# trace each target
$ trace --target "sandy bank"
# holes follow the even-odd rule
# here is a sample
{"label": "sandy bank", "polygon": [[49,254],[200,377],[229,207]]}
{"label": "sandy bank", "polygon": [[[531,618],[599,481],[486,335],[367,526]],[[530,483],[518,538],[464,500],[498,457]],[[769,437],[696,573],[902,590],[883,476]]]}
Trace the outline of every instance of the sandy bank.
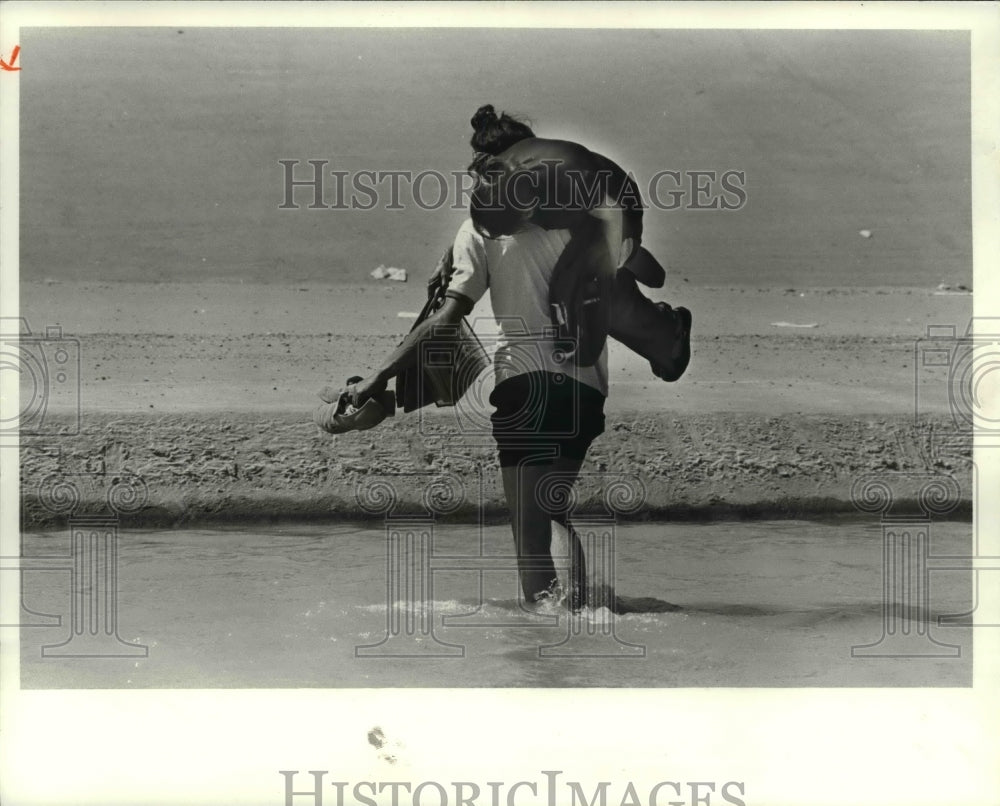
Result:
{"label": "sandy bank", "polygon": [[[79,394],[53,395],[41,424],[45,435],[25,438],[22,465],[26,527],[51,521],[38,499],[39,484],[50,474],[77,480],[84,504],[96,508],[117,474],[132,473],[143,479],[149,500],[131,519],[148,524],[288,518],[351,518],[369,515],[355,497],[358,484],[386,480],[412,512],[430,480],[438,477],[438,496],[449,494],[449,472],[463,482],[462,495],[449,514],[466,518],[504,512],[492,440],[482,418],[456,442],[449,411],[397,417],[372,432],[330,438],[310,423],[318,387],[368,370],[397,343],[412,322],[396,314],[418,309],[425,291],[417,282],[395,285],[305,286],[67,283],[22,285],[21,309],[36,333],[57,323],[79,352]],[[950,428],[947,366],[924,366],[917,346],[930,325],[951,324],[961,336],[972,314],[971,296],[936,295],[928,289],[798,289],[706,288],[674,283],[651,296],[689,305],[695,313],[692,365],[679,384],[659,383],[639,358],[611,342],[607,432],[594,444],[586,470],[580,493],[581,506],[595,510],[599,488],[626,474],[640,479],[646,500],[629,517],[772,515],[852,511],[851,486],[859,476],[873,472],[892,480],[913,472],[955,473],[968,503],[968,439],[949,450],[960,459],[942,457],[933,433]],[[476,311],[484,338],[494,326],[485,300]],[[488,372],[469,396],[485,404],[491,384]],[[913,422],[917,387],[922,423]],[[483,470],[482,491],[472,485],[479,467]],[[777,327],[779,321],[816,327]]]}
{"label": "sandy bank", "polygon": [[[86,418],[80,434],[26,438],[22,450],[23,525],[31,529],[64,522],[65,511],[54,505],[52,479],[73,485],[80,495],[76,513],[105,511],[109,491],[118,482],[135,483],[138,499],[121,487],[115,489],[130,524],[167,526],[182,523],[268,521],[280,519],[347,519],[383,517],[386,503],[395,500],[390,515],[421,515],[429,511],[461,519],[505,514],[493,445],[485,434],[456,440],[445,417],[426,417],[417,429],[400,417],[371,431],[332,438],[299,418],[223,413],[155,416],[98,415]],[[851,487],[861,478],[876,473],[902,502],[913,502],[929,474],[948,475],[957,481],[962,504],[953,515],[969,515],[971,441],[962,437],[941,439],[950,424],[942,418],[915,424],[905,417],[783,416],[712,414],[688,416],[625,412],[609,418],[607,431],[593,446],[576,494],[580,513],[604,513],[609,496],[623,518],[662,517],[802,516],[854,512]]]}

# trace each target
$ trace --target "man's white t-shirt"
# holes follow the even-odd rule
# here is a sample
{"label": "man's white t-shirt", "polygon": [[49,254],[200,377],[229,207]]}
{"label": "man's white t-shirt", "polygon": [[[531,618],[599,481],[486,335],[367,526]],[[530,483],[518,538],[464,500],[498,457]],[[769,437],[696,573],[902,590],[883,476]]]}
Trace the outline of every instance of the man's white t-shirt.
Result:
{"label": "man's white t-shirt", "polygon": [[457,233],[453,249],[454,272],[447,290],[467,297],[475,304],[489,288],[493,310],[498,326],[497,348],[494,362],[497,381],[516,375],[539,370],[566,374],[608,396],[607,344],[593,367],[577,367],[571,359],[560,362],[548,305],[550,280],[557,260],[570,239],[569,230],[546,230],[531,224],[514,235],[487,239],[476,231],[471,219],[466,219]]}

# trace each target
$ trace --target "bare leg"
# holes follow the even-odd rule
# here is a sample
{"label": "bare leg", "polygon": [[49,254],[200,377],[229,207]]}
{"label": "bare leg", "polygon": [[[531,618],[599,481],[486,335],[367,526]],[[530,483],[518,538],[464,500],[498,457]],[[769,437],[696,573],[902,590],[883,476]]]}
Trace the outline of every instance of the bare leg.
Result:
{"label": "bare leg", "polygon": [[[574,611],[578,610],[587,604],[587,573],[585,553],[578,535],[569,520],[569,513],[566,508],[561,508],[550,516],[566,530],[569,547],[570,563],[569,584],[570,588],[568,592],[570,609]],[[579,474],[583,460],[566,457],[560,457],[554,464],[553,469],[560,479],[571,478],[575,481]]]}
{"label": "bare leg", "polygon": [[569,524],[567,507],[554,504],[553,497],[538,493],[553,483],[564,489],[573,485],[578,475],[583,460],[561,457],[542,464],[525,464],[500,468],[509,510],[518,560],[521,587],[527,602],[534,602],[551,589],[557,578],[551,551],[551,521],[555,520],[567,528],[569,535],[571,566],[571,607],[578,608],[584,603],[586,594],[586,572],[584,554],[578,537]]}

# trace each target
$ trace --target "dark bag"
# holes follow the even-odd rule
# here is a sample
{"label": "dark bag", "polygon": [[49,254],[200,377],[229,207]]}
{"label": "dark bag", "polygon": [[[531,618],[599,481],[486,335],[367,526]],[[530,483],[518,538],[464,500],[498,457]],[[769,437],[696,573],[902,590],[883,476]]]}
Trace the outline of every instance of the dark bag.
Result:
{"label": "dark bag", "polygon": [[[441,325],[435,328],[432,337],[421,345],[417,362],[397,376],[395,385],[396,405],[407,413],[432,403],[438,406],[452,406],[457,403],[483,370],[490,366],[490,357],[464,317],[457,325]],[[413,327],[417,327],[442,307],[454,268],[452,251],[449,246],[428,282],[428,298]]]}

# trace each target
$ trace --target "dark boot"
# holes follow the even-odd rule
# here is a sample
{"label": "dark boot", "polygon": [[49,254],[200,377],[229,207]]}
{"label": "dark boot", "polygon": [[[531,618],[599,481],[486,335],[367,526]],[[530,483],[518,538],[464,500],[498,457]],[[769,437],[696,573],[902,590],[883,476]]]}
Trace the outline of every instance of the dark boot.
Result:
{"label": "dark boot", "polygon": [[609,334],[634,352],[650,361],[652,371],[657,377],[670,382],[676,381],[683,375],[690,361],[690,335],[692,319],[690,311],[681,307],[674,309],[665,303],[656,303],[644,296],[637,286],[635,276],[626,269],[620,269],[616,275],[611,307],[611,321]]}

